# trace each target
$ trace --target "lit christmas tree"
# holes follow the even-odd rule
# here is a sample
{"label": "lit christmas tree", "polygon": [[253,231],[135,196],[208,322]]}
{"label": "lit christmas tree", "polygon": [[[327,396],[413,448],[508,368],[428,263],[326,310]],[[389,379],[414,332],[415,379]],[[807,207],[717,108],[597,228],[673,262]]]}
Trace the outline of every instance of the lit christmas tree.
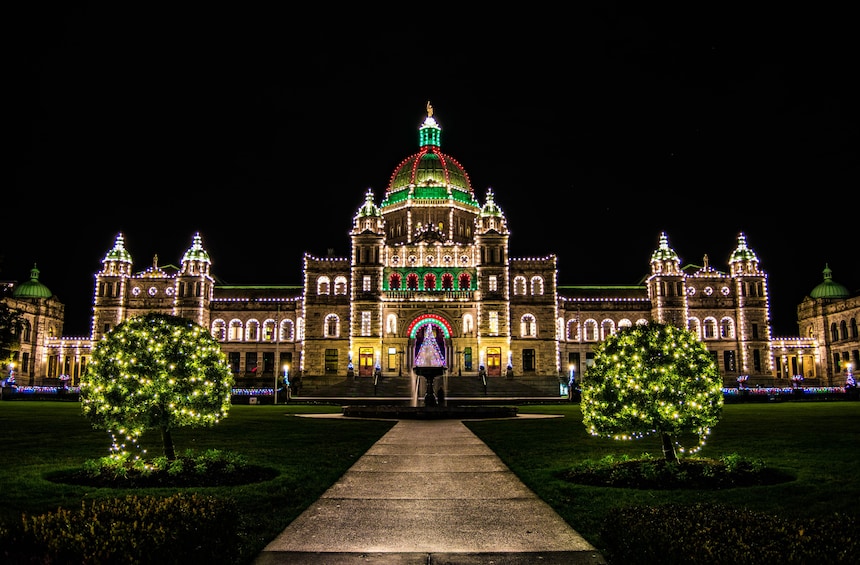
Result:
{"label": "lit christmas tree", "polygon": [[107,429],[114,437],[111,458],[129,459],[125,441],[135,445],[144,430],[161,429],[164,453],[169,460],[176,459],[170,430],[179,427],[205,427],[214,425],[227,415],[230,406],[233,377],[219,344],[202,326],[181,317],[153,313],[127,320],[114,328],[94,347],[91,361],[81,383],[81,399],[83,412],[97,429]]}
{"label": "lit christmas tree", "polygon": [[425,326],[423,339],[420,345],[415,358],[415,366],[444,366],[444,358],[438,344],[436,337],[436,331],[434,325],[429,323]]}
{"label": "lit christmas tree", "polygon": [[653,434],[660,434],[664,457],[672,462],[677,459],[676,446],[683,452],[677,438],[683,433],[698,436],[698,450],[720,417],[723,404],[722,380],[710,354],[694,333],[671,325],[653,322],[620,330],[596,347],[594,363],[582,380],[582,403],[583,422],[590,434],[622,440],[641,438]]}

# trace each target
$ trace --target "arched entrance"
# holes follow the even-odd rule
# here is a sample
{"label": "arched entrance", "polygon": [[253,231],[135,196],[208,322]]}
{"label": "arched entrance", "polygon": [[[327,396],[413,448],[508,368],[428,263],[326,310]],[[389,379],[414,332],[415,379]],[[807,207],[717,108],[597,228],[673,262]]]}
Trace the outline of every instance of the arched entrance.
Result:
{"label": "arched entrance", "polygon": [[414,367],[419,365],[448,367],[450,354],[450,342],[452,329],[448,321],[438,315],[432,314],[425,314],[415,318],[407,329],[410,345],[410,366]]}

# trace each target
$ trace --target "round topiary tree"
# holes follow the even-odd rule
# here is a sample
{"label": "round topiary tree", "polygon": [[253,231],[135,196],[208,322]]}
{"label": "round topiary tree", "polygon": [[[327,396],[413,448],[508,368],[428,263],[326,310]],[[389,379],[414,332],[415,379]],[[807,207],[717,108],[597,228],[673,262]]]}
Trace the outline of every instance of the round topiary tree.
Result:
{"label": "round topiary tree", "polygon": [[722,381],[711,354],[693,332],[667,324],[651,322],[622,329],[597,346],[593,365],[582,380],[581,407],[584,423],[589,433],[616,439],[637,439],[653,434],[660,434],[664,458],[670,461],[677,461],[676,446],[683,452],[679,437],[691,434],[698,437],[698,450],[722,414],[723,400]]}
{"label": "round topiary tree", "polygon": [[[201,427],[212,426],[228,415],[233,377],[220,346],[205,328],[185,318],[155,313],[129,319],[118,325],[94,346],[91,361],[81,381],[81,399],[83,412],[97,429],[107,429],[113,436],[112,457],[120,458],[129,456],[124,441],[136,443],[145,430],[160,429],[165,457],[170,461],[176,458],[170,430],[179,427]],[[117,434],[122,434],[123,440],[117,440]]]}

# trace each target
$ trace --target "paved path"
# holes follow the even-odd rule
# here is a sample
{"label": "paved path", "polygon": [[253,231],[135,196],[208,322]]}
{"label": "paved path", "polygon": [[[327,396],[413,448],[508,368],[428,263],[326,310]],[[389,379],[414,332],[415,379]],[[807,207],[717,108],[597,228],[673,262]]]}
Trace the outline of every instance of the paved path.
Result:
{"label": "paved path", "polygon": [[485,444],[458,420],[400,420],[312,505],[264,548],[254,565],[304,564],[346,565],[356,563],[375,563],[387,565],[479,564],[508,565],[534,564],[551,565],[606,564],[602,555],[520,481]]}

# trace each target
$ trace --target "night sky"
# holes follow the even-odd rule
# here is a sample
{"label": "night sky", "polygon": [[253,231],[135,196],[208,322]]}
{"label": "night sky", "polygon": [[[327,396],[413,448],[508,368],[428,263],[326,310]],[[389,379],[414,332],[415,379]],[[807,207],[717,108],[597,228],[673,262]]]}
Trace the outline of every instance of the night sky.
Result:
{"label": "night sky", "polygon": [[706,8],[627,9],[616,3],[605,9],[461,14],[462,9],[424,4],[405,11],[336,13],[332,4],[300,14],[235,4],[164,9],[67,3],[28,9],[14,25],[21,33],[6,71],[14,177],[4,190],[0,280],[26,281],[35,263],[41,279],[66,305],[65,335],[89,335],[94,274],[121,231],[139,272],[153,263],[176,265],[199,231],[217,277],[233,284],[302,284],[302,254],[348,256],[351,222],[369,187],[379,203],[395,166],[418,149],[418,130],[430,100],[442,130],[441,150],[463,164],[482,203],[489,187],[507,217],[513,257],[558,255],[560,284],[637,284],[649,271],[649,260],[663,230],[683,263],[701,264],[706,253],[712,266],[723,271],[742,231],[769,276],[774,334],[797,335],[796,306],[822,278],[827,263],[835,280],[852,290],[860,288],[858,249],[858,151],[857,40],[847,15],[808,4],[799,14]]}

